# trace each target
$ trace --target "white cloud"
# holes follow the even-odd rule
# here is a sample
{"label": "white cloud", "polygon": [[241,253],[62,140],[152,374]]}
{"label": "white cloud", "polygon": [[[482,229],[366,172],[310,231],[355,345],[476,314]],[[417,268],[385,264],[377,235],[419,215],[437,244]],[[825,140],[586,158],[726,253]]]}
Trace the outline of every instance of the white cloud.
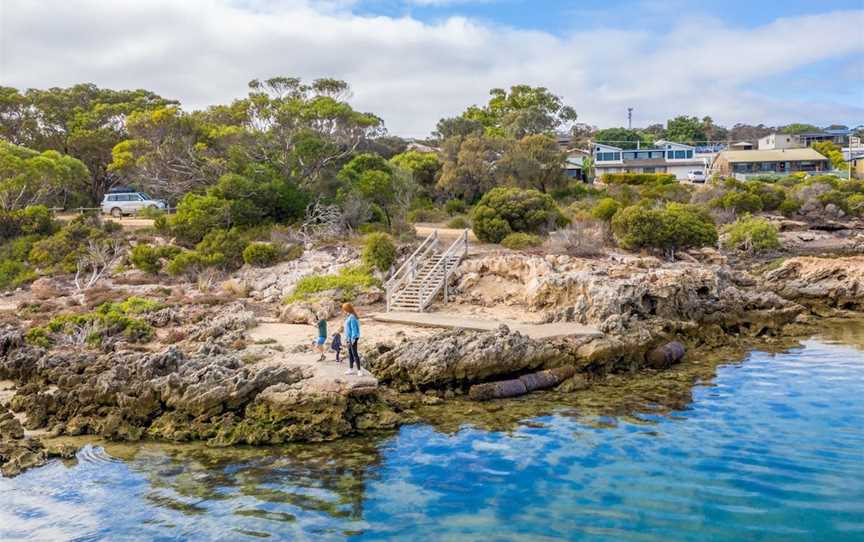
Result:
{"label": "white cloud", "polygon": [[[352,0],[305,1],[301,0],[242,0],[60,1],[1,0],[0,5],[0,84],[22,87],[43,87],[91,81],[102,86],[147,88],[182,100],[187,107],[202,107],[244,95],[248,79],[290,74],[307,78],[334,76],[352,83],[355,107],[381,115],[392,132],[404,135],[427,135],[439,117],[456,114],[472,103],[484,103],[488,89],[522,82],[549,87],[576,107],[581,120],[602,126],[623,124],[626,106],[634,107],[637,124],[659,123],[674,114],[711,115],[717,122],[859,122],[864,116],[864,96],[858,105],[821,102],[818,98],[794,101],[777,99],[781,92],[760,95],[752,91],[753,84],[817,62],[864,53],[864,11],[833,12],[778,20],[757,28],[732,28],[717,20],[682,16],[669,32],[604,30],[576,31],[562,36],[490,25],[458,17],[428,24],[409,17],[358,16],[351,13]],[[838,77],[837,85],[861,84]],[[816,44],[807,36],[819,36]]]}

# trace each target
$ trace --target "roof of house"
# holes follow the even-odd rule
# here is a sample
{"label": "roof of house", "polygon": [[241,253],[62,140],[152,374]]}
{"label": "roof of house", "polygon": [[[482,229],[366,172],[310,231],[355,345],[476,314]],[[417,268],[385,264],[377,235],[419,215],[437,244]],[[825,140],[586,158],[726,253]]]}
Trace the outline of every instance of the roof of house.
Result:
{"label": "roof of house", "polygon": [[760,150],[746,150],[724,151],[718,156],[730,162],[767,162],[800,161],[827,160],[827,158],[811,148],[796,148],[794,149]]}

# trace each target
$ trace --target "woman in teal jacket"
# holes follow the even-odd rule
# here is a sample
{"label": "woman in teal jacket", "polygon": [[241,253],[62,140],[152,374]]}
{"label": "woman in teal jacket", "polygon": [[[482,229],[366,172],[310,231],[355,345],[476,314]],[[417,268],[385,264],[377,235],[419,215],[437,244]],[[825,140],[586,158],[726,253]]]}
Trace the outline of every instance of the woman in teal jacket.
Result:
{"label": "woman in teal jacket", "polygon": [[358,373],[362,371],[360,364],[360,358],[357,350],[360,333],[359,319],[353,306],[349,303],[342,304],[342,310],[346,317],[344,326],[345,330],[345,334],[348,346],[349,358],[349,369],[345,374],[355,374],[354,365],[356,363]]}

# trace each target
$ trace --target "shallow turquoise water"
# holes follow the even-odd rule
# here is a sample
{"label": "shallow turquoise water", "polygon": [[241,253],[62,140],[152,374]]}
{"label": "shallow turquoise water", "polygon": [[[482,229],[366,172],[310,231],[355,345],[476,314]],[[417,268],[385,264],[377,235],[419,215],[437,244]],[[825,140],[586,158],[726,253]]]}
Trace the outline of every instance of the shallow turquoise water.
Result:
{"label": "shallow turquoise water", "polygon": [[644,541],[691,540],[864,541],[864,354],[854,346],[826,339],[805,341],[802,347],[779,354],[752,352],[744,362],[720,366],[714,379],[694,388],[692,403],[667,415],[583,416],[571,408],[528,420],[507,432],[484,431],[466,426],[454,433],[442,433],[425,424],[406,427],[388,437],[279,449],[208,450],[200,447],[159,445],[87,447],[73,463],[56,462],[13,479],[0,479],[0,540],[255,540],[264,537],[281,540],[633,540]]}

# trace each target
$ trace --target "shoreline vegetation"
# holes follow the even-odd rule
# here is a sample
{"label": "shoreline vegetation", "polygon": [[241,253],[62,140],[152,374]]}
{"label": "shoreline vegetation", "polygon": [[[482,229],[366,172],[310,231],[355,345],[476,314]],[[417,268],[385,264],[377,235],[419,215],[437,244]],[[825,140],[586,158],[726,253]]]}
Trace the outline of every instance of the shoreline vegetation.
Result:
{"label": "shoreline vegetation", "polygon": [[[386,431],[419,421],[448,429],[467,423],[499,428],[538,411],[570,407],[625,412],[655,395],[661,410],[686,403],[694,382],[708,380],[718,360],[749,347],[785,348],[832,318],[858,318],[864,303],[864,184],[825,173],[751,179],[714,178],[699,187],[658,174],[610,174],[590,184],[568,178],[555,132],[567,128],[578,142],[575,111],[546,89],[522,86],[492,91],[489,103],[440,122],[429,141],[411,142],[387,135],[378,116],[356,111],[345,101],[349,87],[342,81],[277,78],[251,82],[248,97],[191,114],[151,92],[112,91],[88,85],[42,91],[0,88],[0,98],[12,114],[0,122],[0,328],[0,467],[6,476],[76,453],[65,437],[90,437],[116,441],[202,442],[211,447],[319,442]],[[455,237],[471,229],[469,252],[450,279],[448,304],[438,301],[430,309],[445,314],[491,318],[505,323],[494,331],[442,330],[376,322],[370,315],[385,310],[384,284],[431,230]],[[359,307],[363,330],[360,352],[371,375],[344,375],[345,365],[315,363],[309,339],[321,317],[336,325],[343,301]],[[121,183],[168,201],[174,212],[151,211],[133,219],[107,219],[96,213],[64,214],[54,208],[94,207],[108,189]],[[590,325],[599,335],[537,339],[510,329],[524,322]],[[707,126],[674,119],[664,137],[699,140]],[[602,131],[583,135],[585,141],[602,139]]]}

